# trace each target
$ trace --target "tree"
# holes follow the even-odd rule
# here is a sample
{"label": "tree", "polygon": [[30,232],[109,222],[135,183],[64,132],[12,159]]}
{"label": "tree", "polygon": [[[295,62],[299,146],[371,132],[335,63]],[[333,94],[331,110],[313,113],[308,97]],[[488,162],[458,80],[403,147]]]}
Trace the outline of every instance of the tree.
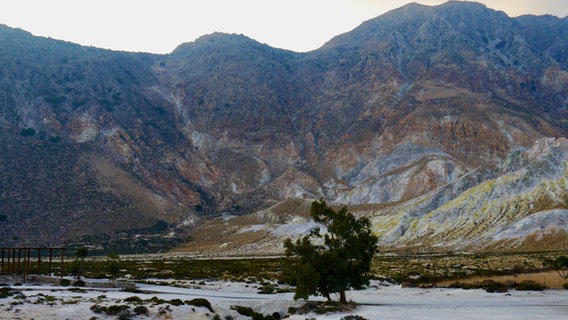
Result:
{"label": "tree", "polygon": [[119,259],[120,259],[119,255],[115,252],[112,252],[107,255],[107,270],[110,274],[112,280],[116,279],[120,271],[121,267]]}
{"label": "tree", "polygon": [[566,280],[568,280],[568,257],[564,256],[560,256],[554,259],[546,259],[544,260],[544,264],[552,267],[559,275],[561,277]]}
{"label": "tree", "polygon": [[76,249],[75,254],[75,259],[71,265],[70,267],[71,271],[71,272],[75,277],[76,279],[80,279],[83,272],[84,259],[87,257],[88,253],[88,248],[84,247],[80,247]]}
{"label": "tree", "polygon": [[366,218],[356,218],[344,207],[337,212],[327,205],[324,200],[312,202],[310,213],[312,218],[324,227],[324,232],[318,228],[312,230],[310,234],[298,239],[294,242],[290,239],[285,240],[286,257],[296,257],[289,266],[286,272],[286,277],[290,283],[296,286],[295,299],[306,299],[311,295],[321,295],[331,301],[331,293],[340,293],[340,302],[347,303],[345,291],[352,289],[358,290],[369,284],[371,263],[376,249],[377,237],[372,234],[370,221]]}
{"label": "tree", "polygon": [[75,254],[76,258],[80,258],[82,260],[87,257],[88,253],[88,248],[84,247],[81,247],[77,248]]}

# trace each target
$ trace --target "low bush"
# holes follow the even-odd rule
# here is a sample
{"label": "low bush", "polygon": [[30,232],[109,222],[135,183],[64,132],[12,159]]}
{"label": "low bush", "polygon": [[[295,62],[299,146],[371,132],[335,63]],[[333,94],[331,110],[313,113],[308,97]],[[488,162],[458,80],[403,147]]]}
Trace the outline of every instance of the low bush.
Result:
{"label": "low bush", "polygon": [[150,301],[151,302],[157,305],[166,303],[167,302],[163,299],[158,298],[158,297],[155,296],[151,298]]}
{"label": "low bush", "polygon": [[129,309],[130,307],[127,305],[112,305],[104,309],[107,309],[105,310],[104,310],[107,315],[118,315],[122,313],[124,311]]}
{"label": "low bush", "polygon": [[545,289],[544,285],[543,285],[531,280],[525,280],[515,286],[515,290],[524,291],[542,291]]}
{"label": "low bush", "polygon": [[513,289],[521,291],[541,291],[545,289],[544,285],[531,280],[526,280],[519,283],[512,281],[507,281],[503,283],[488,279],[481,282],[469,283],[455,282],[449,285],[450,288],[473,289],[483,289],[491,293],[499,293],[506,292],[510,289]]}
{"label": "low bush", "polygon": [[293,315],[297,313],[298,312],[298,308],[294,307],[289,307],[288,309],[288,313],[291,315]]}
{"label": "low bush", "polygon": [[149,313],[149,311],[147,307],[145,306],[138,306],[133,309],[133,310],[136,315],[148,315]]}
{"label": "low bush", "polygon": [[92,306],[91,305],[90,310],[93,312],[97,314],[100,314],[104,312],[104,308],[106,308],[96,304]]}
{"label": "low bush", "polygon": [[118,316],[118,320],[131,320],[133,318],[134,314],[129,310],[123,310]]}
{"label": "low bush", "polygon": [[274,285],[269,283],[267,283],[262,286],[258,292],[258,294],[274,294],[276,293],[276,289]]}
{"label": "low bush", "polygon": [[124,299],[124,302],[136,303],[137,304],[142,303],[143,301],[140,297],[136,296],[130,296],[132,297],[128,297]]}
{"label": "low bush", "polygon": [[86,284],[85,281],[81,280],[76,280],[72,282],[72,285],[76,287],[85,287]]}
{"label": "low bush", "polygon": [[340,319],[343,320],[369,320],[361,316],[357,315],[349,315],[347,316],[346,316]]}
{"label": "low bush", "polygon": [[1,288],[0,289],[0,299],[9,297],[14,295],[18,292],[9,287],[3,287]]}
{"label": "low bush", "polygon": [[112,305],[108,307],[104,307],[96,304],[92,306],[91,305],[90,310],[95,313],[100,314],[105,313],[112,316],[117,316],[123,313],[130,308],[128,305]]}
{"label": "low bush", "polygon": [[503,293],[508,291],[509,289],[508,287],[501,283],[493,280],[485,280],[480,283],[480,288],[484,289],[486,292],[491,293]]}
{"label": "low bush", "polygon": [[239,306],[232,306],[231,309],[236,311],[240,314],[247,317],[251,317],[252,319],[253,320],[276,320],[270,315],[266,315],[266,316],[254,311],[253,309],[249,307]]}
{"label": "low bush", "polygon": [[59,283],[59,285],[64,286],[68,286],[72,283],[71,282],[69,279],[61,279]]}
{"label": "low bush", "polygon": [[214,311],[212,307],[210,302],[206,299],[202,298],[198,298],[194,299],[185,301],[185,304],[194,306],[199,307],[203,307],[207,308],[210,312],[214,313]]}

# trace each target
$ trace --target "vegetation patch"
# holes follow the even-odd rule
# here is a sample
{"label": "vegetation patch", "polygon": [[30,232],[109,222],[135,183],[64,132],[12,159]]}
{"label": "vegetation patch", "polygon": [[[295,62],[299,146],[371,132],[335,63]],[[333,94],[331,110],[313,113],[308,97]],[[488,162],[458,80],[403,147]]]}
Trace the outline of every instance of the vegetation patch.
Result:
{"label": "vegetation patch", "polygon": [[20,292],[9,287],[3,287],[1,288],[0,289],[0,299],[5,298],[7,298],[15,295]]}
{"label": "vegetation patch", "polygon": [[231,309],[236,311],[240,314],[247,317],[251,317],[252,319],[253,320],[275,320],[280,319],[280,315],[278,313],[278,316],[274,317],[277,313],[276,313],[272,315],[262,315],[262,314],[255,311],[251,308],[250,307],[238,306],[232,306]]}
{"label": "vegetation patch", "polygon": [[369,320],[361,316],[357,315],[349,315],[347,316],[346,316],[340,319],[343,320]]}
{"label": "vegetation patch", "polygon": [[145,306],[138,306],[133,309],[133,310],[136,315],[146,315],[146,317],[149,313],[149,311],[147,307]]}
{"label": "vegetation patch", "polygon": [[210,302],[207,299],[203,298],[196,298],[194,299],[185,301],[185,304],[194,306],[199,307],[203,307],[207,308],[210,312],[214,313],[214,311],[212,307]]}
{"label": "vegetation patch", "polygon": [[544,285],[542,285],[534,281],[528,280],[523,281],[519,283],[510,281],[506,282],[499,282],[492,280],[483,280],[485,281],[470,283],[456,282],[450,285],[449,288],[474,289],[483,289],[490,293],[499,293],[506,292],[511,289],[522,291],[541,291],[545,289]]}
{"label": "vegetation patch", "polygon": [[132,296],[124,299],[124,302],[127,302],[136,304],[140,304],[144,302],[140,297],[136,296]]}
{"label": "vegetation patch", "polygon": [[287,310],[289,314],[295,314],[302,315],[311,313],[315,313],[321,315],[338,312],[348,312],[352,311],[356,308],[356,304],[352,302],[344,303],[333,301],[318,302],[314,301],[306,301],[304,304],[297,308],[295,307],[291,307]]}
{"label": "vegetation patch", "polygon": [[69,286],[71,284],[71,280],[67,279],[61,279],[59,283],[59,285],[64,286]]}
{"label": "vegetation patch", "polygon": [[107,307],[98,305],[97,304],[90,307],[90,310],[94,312],[95,313],[100,314],[104,313],[108,315],[115,316],[120,314],[124,311],[129,309],[130,307],[127,305],[112,305]]}

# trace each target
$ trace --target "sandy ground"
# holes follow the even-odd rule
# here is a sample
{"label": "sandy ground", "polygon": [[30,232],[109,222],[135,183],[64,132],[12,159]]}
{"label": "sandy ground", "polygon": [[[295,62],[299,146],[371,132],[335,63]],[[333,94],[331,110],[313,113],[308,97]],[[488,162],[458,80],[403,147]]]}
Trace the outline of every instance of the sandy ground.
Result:
{"label": "sandy ground", "polygon": [[[258,289],[252,284],[228,282],[210,282],[198,288],[178,288],[174,287],[142,284],[138,286],[143,293],[124,292],[116,289],[87,289],[79,292],[69,290],[69,287],[38,285],[26,285],[14,287],[22,291],[25,296],[16,296],[0,299],[0,319],[115,319],[119,317],[94,313],[90,308],[94,305],[106,306],[128,304],[133,309],[137,304],[123,302],[125,298],[137,296],[144,300],[156,297],[166,300],[179,299],[184,301],[196,298],[204,298],[210,301],[215,313],[205,308],[188,305],[173,306],[175,305],[145,303],[149,310],[148,315],[134,316],[130,319],[213,319],[216,314],[219,319],[251,319],[231,310],[231,306],[247,306],[263,314],[279,313],[286,317],[290,306],[299,306],[302,302],[293,300],[293,293],[266,295],[257,294]],[[324,315],[309,314],[288,316],[291,320],[322,319],[339,320],[348,315],[358,315],[368,319],[406,320],[411,319],[458,319],[462,320],[475,319],[568,319],[568,290],[548,290],[540,292],[512,291],[505,293],[488,293],[482,290],[401,288],[400,286],[385,286],[375,283],[369,289],[348,293],[348,298],[358,303],[358,307],[351,312],[335,313]]]}

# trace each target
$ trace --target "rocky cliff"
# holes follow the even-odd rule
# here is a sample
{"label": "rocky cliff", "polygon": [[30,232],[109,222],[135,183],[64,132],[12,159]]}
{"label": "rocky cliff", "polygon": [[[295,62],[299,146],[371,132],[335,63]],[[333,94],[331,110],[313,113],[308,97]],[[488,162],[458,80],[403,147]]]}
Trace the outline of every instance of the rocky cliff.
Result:
{"label": "rocky cliff", "polygon": [[[348,33],[336,37],[317,50],[302,54],[272,48],[241,35],[212,34],[182,45],[166,56],[107,51],[34,36],[24,31],[0,26],[0,133],[2,140],[0,207],[3,244],[60,244],[87,241],[99,243],[136,234],[156,234],[159,243],[165,236],[181,237],[214,216],[254,214],[284,200],[323,197],[333,202],[350,205],[373,218],[384,245],[468,246],[507,243],[516,229],[533,230],[523,226],[562,217],[567,207],[563,191],[547,198],[543,182],[561,186],[566,154],[559,151],[559,158],[546,160],[545,153],[533,152],[535,143],[561,149],[562,140],[545,140],[568,136],[568,71],[566,18],[526,16],[513,19],[476,3],[455,1],[434,7],[411,4],[371,20]],[[527,178],[553,162],[560,167],[553,173]],[[500,228],[501,237],[485,231]]]}

